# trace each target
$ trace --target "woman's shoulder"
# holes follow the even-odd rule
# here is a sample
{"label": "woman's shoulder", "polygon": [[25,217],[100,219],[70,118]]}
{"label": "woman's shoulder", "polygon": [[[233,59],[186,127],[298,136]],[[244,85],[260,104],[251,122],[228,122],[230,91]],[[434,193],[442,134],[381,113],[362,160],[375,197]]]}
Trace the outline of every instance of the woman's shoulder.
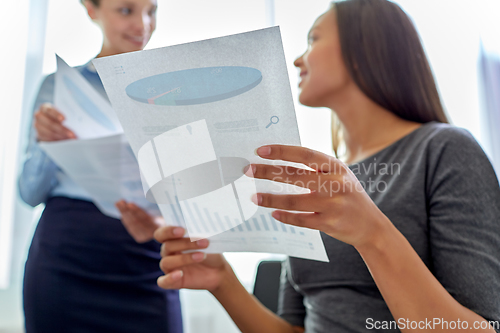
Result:
{"label": "woman's shoulder", "polygon": [[[90,72],[95,73],[97,74],[93,66],[91,61],[89,61],[89,62],[82,65],[75,66],[71,67],[81,73],[86,72]],[[45,74],[43,77],[43,81],[51,82],[53,83],[55,79],[55,76],[56,72],[51,72],[53,73]]]}
{"label": "woman's shoulder", "polygon": [[479,144],[470,132],[466,129],[445,123],[432,122],[423,125],[419,134],[420,139],[420,143],[424,145],[428,155],[442,158],[444,154],[456,154],[457,157],[472,154],[473,155],[484,155],[484,152]]}
{"label": "woman's shoulder", "polygon": [[444,152],[455,154],[461,154],[467,151],[475,155],[484,153],[482,149],[470,132],[465,129],[461,128],[446,123],[432,122],[424,124],[385,150],[380,153],[382,158],[407,160],[411,160],[411,163],[422,162],[432,160],[438,160]]}
{"label": "woman's shoulder", "polygon": [[55,73],[51,73],[42,77],[41,89],[45,89],[50,88],[53,90],[53,89],[55,82]]}
{"label": "woman's shoulder", "polygon": [[440,174],[448,174],[452,172],[459,174],[466,173],[481,173],[485,175],[493,175],[492,180],[495,175],[492,164],[479,144],[468,130],[445,123],[432,122],[424,124],[416,130],[405,137],[391,149],[381,156],[380,160],[388,160],[392,163],[395,162],[405,166],[413,170],[419,170],[425,172],[429,180],[433,179],[433,176]]}
{"label": "woman's shoulder", "polygon": [[[53,73],[46,74],[42,76],[42,82],[41,86],[44,87],[53,87],[55,83],[55,76],[56,72],[51,72]],[[80,66],[72,67],[81,73],[84,69],[85,69],[86,65],[82,65]]]}
{"label": "woman's shoulder", "polygon": [[484,152],[479,144],[470,132],[466,129],[445,123],[432,122],[423,125],[419,130],[416,140],[425,146],[428,154],[433,155],[440,156],[444,153],[455,153],[458,155],[464,155],[472,154],[473,156],[484,155]]}
{"label": "woman's shoulder", "polygon": [[[55,85],[55,79],[57,73],[53,72],[42,77],[39,92],[39,94],[46,95],[52,95],[54,91]],[[98,78],[98,74],[93,68],[90,61],[88,63],[81,65],[73,67],[75,69],[81,74],[88,80],[89,78],[93,78],[94,76]]]}
{"label": "woman's shoulder", "polygon": [[433,144],[452,144],[458,142],[472,142],[477,143],[474,138],[468,130],[447,123],[432,122],[422,125],[423,133],[420,135],[426,137],[429,142]]}
{"label": "woman's shoulder", "polygon": [[55,88],[55,72],[47,75],[41,79],[41,83],[39,83],[39,88],[35,100],[33,107],[33,111],[37,110],[41,104],[46,103],[53,103],[54,92]]}
{"label": "woman's shoulder", "polygon": [[425,138],[420,142],[424,142],[427,168],[435,175],[441,174],[445,176],[452,173],[471,176],[480,174],[482,178],[487,178],[492,181],[497,179],[491,162],[480,145],[468,130],[448,124],[440,123],[432,123],[427,125],[423,129],[421,136]]}

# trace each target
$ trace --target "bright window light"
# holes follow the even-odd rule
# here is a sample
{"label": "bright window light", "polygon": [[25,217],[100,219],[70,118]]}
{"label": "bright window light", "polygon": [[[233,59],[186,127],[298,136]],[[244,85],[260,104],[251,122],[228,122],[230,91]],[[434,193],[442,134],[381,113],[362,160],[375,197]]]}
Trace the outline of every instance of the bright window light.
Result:
{"label": "bright window light", "polygon": [[0,63],[4,64],[6,71],[0,83],[0,99],[2,103],[2,121],[0,121],[0,290],[9,287],[13,228],[13,217],[16,194],[17,160],[19,145],[18,137],[19,133],[22,109],[26,54],[28,33],[28,0],[13,1],[9,6],[9,15],[5,15],[0,22],[0,31],[12,31],[12,27],[16,27],[16,32],[2,34],[4,45],[9,45],[9,51],[0,52]]}

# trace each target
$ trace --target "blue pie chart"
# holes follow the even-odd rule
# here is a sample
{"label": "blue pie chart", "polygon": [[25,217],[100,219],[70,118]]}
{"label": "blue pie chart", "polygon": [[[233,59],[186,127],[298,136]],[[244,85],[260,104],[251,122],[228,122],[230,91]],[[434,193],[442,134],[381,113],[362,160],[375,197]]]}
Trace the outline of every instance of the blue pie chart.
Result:
{"label": "blue pie chart", "polygon": [[225,66],[221,67],[210,67],[189,69],[159,74],[141,79],[132,83],[126,87],[126,94],[131,98],[136,101],[148,104],[169,106],[190,105],[209,103],[231,98],[246,92],[257,86],[262,80],[262,73],[258,70],[254,68],[237,66]]}

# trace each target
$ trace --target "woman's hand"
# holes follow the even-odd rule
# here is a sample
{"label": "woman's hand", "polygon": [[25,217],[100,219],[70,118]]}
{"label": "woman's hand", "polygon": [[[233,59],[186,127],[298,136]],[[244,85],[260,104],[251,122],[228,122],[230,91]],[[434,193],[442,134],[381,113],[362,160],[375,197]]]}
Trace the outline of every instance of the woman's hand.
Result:
{"label": "woman's hand", "polygon": [[[281,195],[261,193],[257,194],[251,199],[260,206],[281,209],[273,212],[273,217],[283,223],[320,230],[337,239],[354,246],[375,245],[385,226],[391,225],[390,221],[379,209],[367,194],[356,177],[346,165],[337,159],[328,155],[302,147],[278,145],[262,146],[256,151],[259,156],[266,159],[287,161],[301,163],[313,169],[313,171],[291,167],[257,164],[251,164],[253,174],[255,178],[272,180],[278,182],[291,184],[310,189],[311,193],[303,194]],[[306,213],[293,213],[289,210],[305,212]]]}
{"label": "woman's hand", "polygon": [[65,117],[49,103],[46,103],[41,105],[38,111],[34,115],[34,126],[37,132],[37,141],[55,141],[71,139],[75,139],[76,135],[70,130],[62,125],[63,120],[64,121]]}
{"label": "woman's hand", "polygon": [[204,289],[215,293],[228,278],[234,275],[230,266],[221,254],[206,254],[202,252],[183,253],[189,250],[198,250],[207,248],[209,244],[208,239],[203,239],[193,242],[188,238],[184,238],[185,230],[180,227],[167,226],[158,229],[154,236],[157,241],[163,243],[161,249],[162,259],[159,266],[166,275],[158,278],[158,285],[165,289],[179,289],[183,288],[192,289]]}
{"label": "woman's hand", "polygon": [[133,237],[136,242],[141,243],[152,241],[154,232],[161,226],[165,224],[162,217],[153,217],[133,203],[127,203],[126,201],[122,200],[114,204],[121,213],[121,220],[128,233]]}

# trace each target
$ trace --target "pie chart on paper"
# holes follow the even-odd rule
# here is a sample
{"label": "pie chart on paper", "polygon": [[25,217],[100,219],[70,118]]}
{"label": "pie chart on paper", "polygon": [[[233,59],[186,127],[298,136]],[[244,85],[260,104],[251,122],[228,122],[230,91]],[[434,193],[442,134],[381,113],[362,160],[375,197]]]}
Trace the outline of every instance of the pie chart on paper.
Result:
{"label": "pie chart on paper", "polygon": [[262,74],[259,70],[250,67],[232,66],[224,66],[220,67],[210,67],[189,69],[159,74],[141,79],[130,84],[126,88],[126,94],[131,98],[139,102],[148,104],[170,106],[191,105],[209,103],[231,98],[244,93],[257,86],[262,80]]}

